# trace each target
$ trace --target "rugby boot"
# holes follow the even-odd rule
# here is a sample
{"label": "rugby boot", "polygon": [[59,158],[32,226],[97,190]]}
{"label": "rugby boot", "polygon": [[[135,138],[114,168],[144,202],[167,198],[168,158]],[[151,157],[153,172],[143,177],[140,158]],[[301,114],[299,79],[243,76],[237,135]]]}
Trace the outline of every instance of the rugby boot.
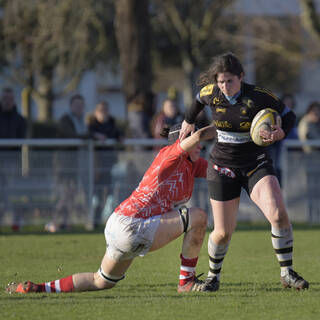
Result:
{"label": "rugby boot", "polygon": [[284,288],[294,288],[297,290],[301,290],[308,289],[309,287],[309,283],[301,277],[298,273],[291,269],[289,269],[289,271],[285,276],[281,276],[280,281],[281,279],[281,283]]}
{"label": "rugby boot", "polygon": [[18,283],[12,282],[8,284],[6,288],[6,292],[11,294],[14,293],[26,293],[39,292],[38,287],[39,286],[29,281],[25,281],[24,283]]}
{"label": "rugby boot", "polygon": [[183,286],[179,285],[178,286],[177,291],[178,293],[194,291],[201,291],[201,286],[202,286],[204,282],[201,280],[199,280],[197,276],[194,276],[193,278],[184,285]]}
{"label": "rugby boot", "polygon": [[202,285],[200,291],[207,292],[214,292],[219,290],[220,282],[217,278],[218,277],[207,277],[207,278]]}

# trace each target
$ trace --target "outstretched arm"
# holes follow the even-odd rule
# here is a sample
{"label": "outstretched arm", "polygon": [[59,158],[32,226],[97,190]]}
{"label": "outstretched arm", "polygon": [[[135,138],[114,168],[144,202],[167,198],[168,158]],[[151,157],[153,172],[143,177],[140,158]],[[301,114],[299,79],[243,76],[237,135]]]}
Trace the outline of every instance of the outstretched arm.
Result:
{"label": "outstretched arm", "polygon": [[191,134],[193,133],[195,128],[195,124],[189,124],[185,119],[182,123],[180,131],[179,138],[181,141],[185,139],[188,135],[190,132]]}
{"label": "outstretched arm", "polygon": [[188,152],[193,150],[197,145],[199,142],[212,139],[214,138],[216,134],[216,130],[214,126],[210,124],[210,126],[205,127],[197,131],[190,136],[186,138],[180,142],[180,145],[183,150]]}
{"label": "outstretched arm", "polygon": [[197,98],[192,105],[187,111],[185,115],[185,119],[182,123],[182,126],[180,132],[179,138],[181,141],[185,139],[190,132],[193,133],[195,127],[194,123],[197,116],[203,109],[205,105],[201,103]]}

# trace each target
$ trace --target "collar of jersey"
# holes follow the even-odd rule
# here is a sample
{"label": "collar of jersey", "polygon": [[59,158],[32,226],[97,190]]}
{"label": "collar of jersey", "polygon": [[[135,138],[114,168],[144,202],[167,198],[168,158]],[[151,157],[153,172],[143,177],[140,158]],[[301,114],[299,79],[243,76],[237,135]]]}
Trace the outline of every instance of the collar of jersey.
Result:
{"label": "collar of jersey", "polygon": [[237,102],[236,98],[237,99],[240,95],[241,93],[241,89],[239,92],[232,96],[229,96],[225,95],[226,99],[228,100],[230,104],[236,104]]}

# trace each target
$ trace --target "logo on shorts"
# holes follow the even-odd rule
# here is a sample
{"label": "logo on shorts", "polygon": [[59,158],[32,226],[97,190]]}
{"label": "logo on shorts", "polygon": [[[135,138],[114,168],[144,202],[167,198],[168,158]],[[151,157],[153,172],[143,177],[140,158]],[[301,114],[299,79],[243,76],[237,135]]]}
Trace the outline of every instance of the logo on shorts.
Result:
{"label": "logo on shorts", "polygon": [[260,162],[255,168],[247,173],[248,178],[249,177],[255,172],[262,166],[268,162],[268,160],[263,160],[265,161]]}
{"label": "logo on shorts", "polygon": [[213,167],[213,168],[217,171],[222,175],[223,175],[227,176],[231,178],[235,178],[236,176],[234,172],[229,168],[225,167],[220,167],[214,164]]}

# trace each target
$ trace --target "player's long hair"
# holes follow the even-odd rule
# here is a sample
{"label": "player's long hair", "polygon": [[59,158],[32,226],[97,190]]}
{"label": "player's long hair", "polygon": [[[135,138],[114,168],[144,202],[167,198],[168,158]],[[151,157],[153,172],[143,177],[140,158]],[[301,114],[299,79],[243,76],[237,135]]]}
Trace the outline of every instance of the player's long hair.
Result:
{"label": "player's long hair", "polygon": [[207,70],[200,74],[199,79],[197,83],[200,86],[204,86],[210,84],[217,84],[217,79],[218,73],[223,73],[228,72],[235,75],[239,77],[244,74],[244,70],[242,65],[239,59],[233,54],[233,53],[229,52],[212,58],[212,63]]}

